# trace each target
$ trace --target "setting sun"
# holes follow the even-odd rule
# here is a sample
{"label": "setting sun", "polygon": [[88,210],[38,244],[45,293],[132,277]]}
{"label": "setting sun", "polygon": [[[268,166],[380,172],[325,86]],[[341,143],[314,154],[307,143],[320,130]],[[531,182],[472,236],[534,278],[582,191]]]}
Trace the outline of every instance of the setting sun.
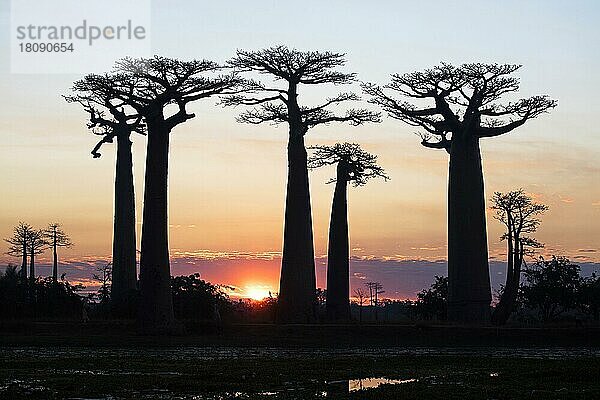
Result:
{"label": "setting sun", "polygon": [[246,297],[255,300],[262,300],[265,298],[269,297],[271,292],[269,286],[259,285],[249,285],[245,287],[243,294],[245,298]]}

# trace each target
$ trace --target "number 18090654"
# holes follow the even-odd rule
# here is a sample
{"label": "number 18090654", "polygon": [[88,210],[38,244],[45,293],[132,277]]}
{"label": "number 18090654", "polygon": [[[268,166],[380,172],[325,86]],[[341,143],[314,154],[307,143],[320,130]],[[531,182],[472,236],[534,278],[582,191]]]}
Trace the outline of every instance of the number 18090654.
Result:
{"label": "number 18090654", "polygon": [[50,53],[54,53],[73,52],[74,50],[73,43],[64,43],[66,42],[58,43],[50,43],[40,42],[42,43],[34,42],[28,42],[24,43],[19,43],[20,52],[25,53],[41,53],[45,52]]}

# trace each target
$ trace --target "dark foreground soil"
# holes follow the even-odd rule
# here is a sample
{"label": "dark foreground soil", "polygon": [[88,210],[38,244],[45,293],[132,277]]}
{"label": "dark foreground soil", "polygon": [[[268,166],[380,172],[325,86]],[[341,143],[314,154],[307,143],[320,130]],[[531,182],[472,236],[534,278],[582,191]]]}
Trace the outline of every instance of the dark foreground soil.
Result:
{"label": "dark foreground soil", "polygon": [[0,398],[17,399],[332,399],[600,399],[600,331],[590,328],[506,329],[437,326],[381,325],[296,325],[292,326],[256,325],[233,325],[218,329],[187,324],[186,334],[164,337],[138,335],[130,322],[110,322],[81,324],[50,322],[42,323],[22,322],[0,323]]}

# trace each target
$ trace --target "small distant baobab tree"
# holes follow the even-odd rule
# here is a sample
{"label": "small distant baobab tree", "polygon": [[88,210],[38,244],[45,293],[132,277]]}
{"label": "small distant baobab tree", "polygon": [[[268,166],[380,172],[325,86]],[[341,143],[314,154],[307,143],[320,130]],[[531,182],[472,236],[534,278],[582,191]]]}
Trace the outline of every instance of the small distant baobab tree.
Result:
{"label": "small distant baobab tree", "polygon": [[35,270],[35,256],[42,254],[48,247],[48,243],[45,237],[45,232],[42,230],[31,230],[28,236],[27,243],[27,247],[29,255],[29,277],[31,281],[35,281],[36,277]]}
{"label": "small distant baobab tree", "polygon": [[[186,108],[190,102],[211,97],[218,94],[233,94],[241,80],[234,74],[218,75],[220,67],[212,61],[202,60],[184,61],[156,56],[152,58],[125,58],[116,63],[110,85],[116,98],[134,109],[136,113],[144,118],[147,132],[147,143],[140,265],[140,307],[139,320],[142,330],[158,332],[172,330],[174,319],[171,286],[168,239],[167,177],[168,171],[170,133],[177,126],[195,117]],[[169,105],[174,108],[172,114]]]}
{"label": "small distant baobab tree", "polygon": [[358,288],[353,291],[353,294],[356,299],[356,304],[359,308],[359,322],[362,322],[362,313],[364,304],[366,303],[368,294],[365,290],[361,288]]}
{"label": "small distant baobab tree", "polygon": [[123,100],[116,98],[117,94],[113,88],[113,82],[121,83],[121,76],[103,75],[89,75],[74,83],[72,90],[75,94],[71,96],[65,96],[66,101],[79,103],[89,115],[88,129],[101,138],[91,152],[94,158],[101,157],[100,150],[103,144],[116,142],[116,165],[114,189],[114,212],[112,262],[112,275],[111,300],[116,309],[120,309],[136,289],[137,285],[136,252],[136,228],[132,146],[131,135],[135,132],[145,135],[145,126],[140,115]]}
{"label": "small distant baobab tree", "polygon": [[386,293],[383,289],[383,285],[379,282],[365,282],[365,286],[369,289],[370,303],[374,310],[374,315],[376,322],[378,319],[379,294]]}
{"label": "small distant baobab tree", "polygon": [[[370,84],[363,84],[364,91],[372,97],[370,101],[381,106],[391,117],[422,129],[421,144],[427,148],[442,149],[450,154],[448,196],[448,257],[449,291],[448,318],[453,321],[483,323],[489,321],[491,294],[489,272],[483,174],[480,150],[480,139],[499,136],[510,132],[555,107],[557,102],[545,96],[535,96],[511,102],[501,103],[501,97],[519,90],[519,79],[511,75],[521,67],[517,65],[484,64],[478,63],[457,66],[443,63],[431,69],[399,75],[392,75],[391,83],[383,87]],[[388,92],[394,92],[408,101],[392,97]]]}
{"label": "small distant baobab tree", "polygon": [[21,269],[19,273],[22,278],[27,278],[27,266],[28,250],[27,252],[28,239],[34,230],[31,225],[24,222],[19,222],[13,229],[13,234],[11,237],[3,239],[9,244],[7,254],[11,256],[18,257],[22,259]]}
{"label": "small distant baobab tree", "polygon": [[499,325],[505,324],[513,311],[515,306],[520,284],[521,274],[524,264],[524,257],[533,255],[535,249],[542,248],[543,244],[534,239],[530,235],[536,232],[541,222],[539,216],[548,210],[548,206],[537,203],[521,189],[505,193],[495,192],[492,198],[492,208],[495,212],[494,218],[501,222],[506,228],[506,232],[501,236],[501,240],[505,240],[507,244],[507,264],[506,281],[498,303],[492,314],[492,323]]}
{"label": "small distant baobab tree", "polygon": [[242,105],[254,107],[243,112],[238,118],[238,122],[254,124],[268,123],[273,124],[287,124],[289,131],[287,149],[288,167],[282,262],[278,308],[278,321],[283,322],[304,322],[314,320],[316,285],[312,221],[305,135],[312,127],[337,122],[358,125],[368,122],[379,122],[379,114],[365,109],[350,109],[338,115],[331,109],[360,99],[355,93],[340,93],[315,106],[300,105],[299,96],[303,85],[333,84],[338,85],[349,84],[355,81],[355,74],[336,70],[345,64],[344,54],[328,52],[300,51],[282,46],[277,46],[257,51],[238,50],[236,55],[227,64],[239,71],[268,75],[277,83],[264,83],[252,80],[245,83],[247,93],[223,98],[224,105]]}
{"label": "small distant baobab tree", "polygon": [[356,187],[365,185],[369,179],[378,177],[388,180],[389,178],[381,167],[377,165],[377,156],[370,154],[362,149],[358,144],[345,143],[332,146],[313,146],[309,148],[312,152],[308,160],[309,170],[325,166],[335,165],[337,170],[336,177],[331,179],[328,183],[336,183],[333,197],[329,230],[328,260],[327,269],[327,294],[326,309],[328,318],[335,320],[350,320],[349,265],[349,240],[348,221],[347,188],[350,182]]}
{"label": "small distant baobab tree", "polygon": [[62,228],[61,224],[57,223],[51,223],[43,232],[44,239],[48,246],[52,249],[53,253],[53,261],[52,276],[53,282],[58,282],[58,248],[63,247],[70,247],[73,245],[70,238],[67,234]]}

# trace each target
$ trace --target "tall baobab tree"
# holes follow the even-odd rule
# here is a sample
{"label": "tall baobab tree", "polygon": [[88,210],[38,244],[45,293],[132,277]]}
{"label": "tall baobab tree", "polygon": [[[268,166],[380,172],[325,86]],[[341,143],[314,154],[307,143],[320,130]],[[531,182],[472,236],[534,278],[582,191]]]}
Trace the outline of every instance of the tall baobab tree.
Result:
{"label": "tall baobab tree", "polygon": [[30,235],[34,230],[31,225],[20,221],[13,229],[13,234],[11,237],[3,239],[9,244],[7,254],[12,256],[19,257],[22,259],[20,274],[22,278],[27,278],[27,260],[28,254],[27,249],[28,239]]}
{"label": "tall baobab tree", "polygon": [[[184,61],[156,56],[152,58],[126,58],[117,62],[113,72],[110,85],[116,100],[121,101],[134,109],[136,113],[144,118],[148,137],[147,142],[140,266],[140,291],[141,299],[139,321],[142,329],[147,332],[169,331],[172,327],[174,319],[170,281],[170,271],[168,237],[168,226],[167,187],[169,144],[170,133],[175,127],[194,117],[186,108],[189,103],[219,94],[234,93],[241,80],[234,74],[218,75],[219,66],[212,61],[202,60]],[[173,106],[175,110],[170,114],[169,106]]]}
{"label": "tall baobab tree", "polygon": [[[546,96],[536,96],[502,104],[500,100],[504,95],[519,91],[519,80],[513,74],[521,66],[477,63],[454,66],[444,63],[431,69],[399,75],[392,75],[392,82],[382,88],[372,84],[363,85],[365,92],[372,96],[370,101],[381,106],[391,117],[422,129],[421,144],[428,148],[443,149],[450,154],[448,196],[448,257],[449,291],[448,318],[453,321],[483,323],[489,321],[491,295],[489,273],[483,173],[480,151],[480,139],[503,135],[521,126],[528,121],[554,108],[558,103]],[[392,97],[388,92],[394,92],[408,101]]]}
{"label": "tall baobab tree", "polygon": [[254,107],[243,112],[238,118],[238,122],[254,124],[268,123],[275,124],[287,124],[289,133],[287,146],[288,166],[282,262],[278,308],[278,321],[283,322],[304,322],[314,320],[316,285],[311,207],[307,163],[307,155],[304,138],[309,129],[334,122],[349,123],[354,126],[369,122],[379,122],[379,114],[365,109],[350,109],[338,115],[331,108],[340,107],[343,103],[360,100],[355,93],[341,93],[325,100],[321,104],[314,106],[301,105],[298,99],[302,85],[334,84],[339,85],[355,82],[355,74],[337,71],[345,64],[344,54],[330,52],[300,51],[281,46],[256,51],[238,50],[236,56],[227,63],[236,70],[270,76],[274,82],[264,83],[257,81],[246,82],[247,94],[223,98],[224,105],[242,105]]}
{"label": "tall baobab tree", "polygon": [[78,102],[89,115],[88,129],[101,138],[91,152],[94,158],[101,157],[100,149],[104,143],[113,143],[116,137],[116,159],[114,193],[114,219],[113,230],[111,300],[116,309],[124,306],[137,286],[136,253],[136,227],[132,148],[131,133],[136,132],[145,135],[145,126],[142,121],[142,117],[122,100],[115,98],[115,93],[112,87],[114,77],[109,75],[90,75],[74,83],[72,90],[76,95],[64,97],[69,102]]}
{"label": "tall baobab tree", "polygon": [[499,325],[505,324],[514,309],[519,289],[522,268],[524,264],[524,256],[533,255],[534,249],[541,248],[544,245],[528,235],[536,232],[541,222],[539,216],[548,210],[548,206],[537,203],[521,189],[505,193],[495,192],[492,198],[492,208],[495,212],[494,218],[501,222],[506,228],[506,232],[501,236],[501,240],[505,240],[507,244],[507,263],[506,282],[498,303],[492,314],[492,323]]}
{"label": "tall baobab tree", "polygon": [[47,244],[52,249],[53,253],[53,263],[52,276],[53,282],[57,282],[58,278],[58,247],[71,247],[72,243],[70,238],[65,232],[62,228],[61,224],[57,223],[51,223],[43,232],[44,237]]}
{"label": "tall baobab tree", "polygon": [[30,262],[29,267],[29,277],[31,281],[35,281],[36,277],[35,270],[35,256],[43,253],[47,249],[49,244],[45,237],[45,232],[42,230],[31,230],[28,236],[27,241],[27,248],[29,255]]}
{"label": "tall baobab tree", "polygon": [[369,179],[378,177],[388,180],[389,178],[381,167],[377,165],[377,157],[363,150],[358,144],[346,143],[338,143],[333,146],[313,146],[308,148],[313,151],[308,160],[308,168],[312,169],[332,165],[336,166],[336,177],[331,179],[328,183],[335,183],[335,188],[332,204],[329,231],[327,274],[327,290],[326,309],[328,318],[335,320],[350,320],[349,259],[349,240],[347,194],[348,183],[352,183],[356,187],[365,185]]}

